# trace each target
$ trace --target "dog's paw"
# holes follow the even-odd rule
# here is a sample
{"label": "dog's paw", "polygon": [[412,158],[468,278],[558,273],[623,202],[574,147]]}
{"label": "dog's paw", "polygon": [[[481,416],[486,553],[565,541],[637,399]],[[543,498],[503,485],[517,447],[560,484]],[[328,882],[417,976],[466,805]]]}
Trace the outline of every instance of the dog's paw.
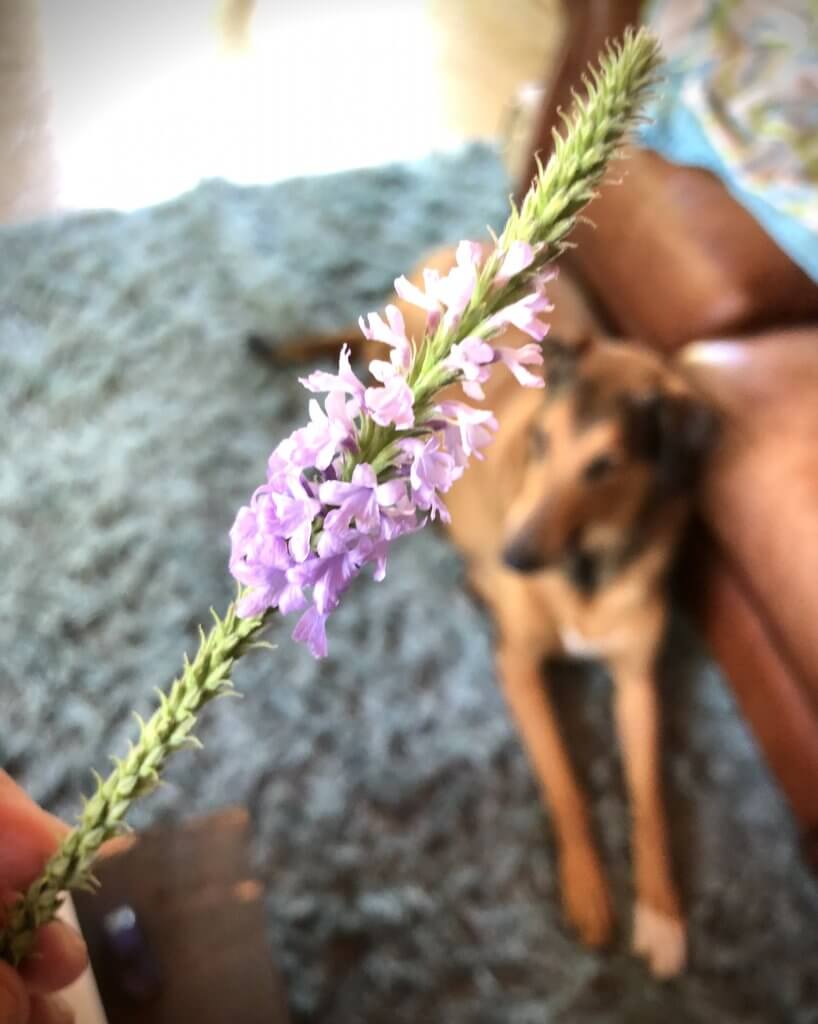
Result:
{"label": "dog's paw", "polygon": [[577,844],[563,849],[560,861],[560,869],[563,907],[566,915],[584,943],[592,948],[605,945],[610,939],[614,921],[613,911],[607,884],[597,853],[590,844]]}
{"label": "dog's paw", "polygon": [[658,979],[667,980],[680,974],[685,967],[687,950],[686,925],[682,919],[659,911],[644,903],[638,903],[635,909],[634,920],[633,949],[635,953],[645,959],[653,975]]}

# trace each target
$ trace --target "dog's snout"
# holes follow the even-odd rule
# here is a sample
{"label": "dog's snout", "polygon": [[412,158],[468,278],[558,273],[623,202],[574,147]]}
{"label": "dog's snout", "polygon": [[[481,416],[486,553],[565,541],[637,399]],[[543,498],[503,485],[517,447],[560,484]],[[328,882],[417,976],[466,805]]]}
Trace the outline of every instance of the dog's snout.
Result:
{"label": "dog's snout", "polygon": [[541,553],[526,536],[511,541],[505,548],[502,555],[503,562],[509,568],[522,573],[529,573],[537,571],[544,567],[545,561]]}

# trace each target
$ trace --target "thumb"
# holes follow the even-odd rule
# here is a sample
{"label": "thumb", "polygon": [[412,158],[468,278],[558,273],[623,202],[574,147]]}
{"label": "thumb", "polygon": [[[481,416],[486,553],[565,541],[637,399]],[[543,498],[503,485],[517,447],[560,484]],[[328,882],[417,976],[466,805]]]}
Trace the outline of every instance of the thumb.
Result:
{"label": "thumb", "polygon": [[26,1024],[29,1018],[29,1002],[27,993],[17,972],[6,963],[0,962],[0,1024]]}
{"label": "thumb", "polygon": [[67,830],[65,826],[40,808],[27,795],[5,772],[0,771],[0,891],[24,889],[36,876],[55,849],[59,840]]}

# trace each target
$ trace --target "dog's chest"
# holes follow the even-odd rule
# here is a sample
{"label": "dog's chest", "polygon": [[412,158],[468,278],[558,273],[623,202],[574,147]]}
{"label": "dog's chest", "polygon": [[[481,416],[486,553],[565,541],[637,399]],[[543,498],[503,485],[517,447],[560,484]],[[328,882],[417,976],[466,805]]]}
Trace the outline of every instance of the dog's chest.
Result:
{"label": "dog's chest", "polygon": [[574,626],[562,625],[559,630],[560,641],[564,653],[576,658],[592,659],[604,657],[604,644],[597,638],[587,637]]}
{"label": "dog's chest", "polygon": [[582,597],[565,579],[555,578],[549,587],[550,611],[560,647],[564,653],[576,658],[605,660],[627,652],[637,643],[640,624],[644,621],[645,607],[645,592],[633,581],[623,581],[615,587],[607,588],[601,594],[589,599]]}

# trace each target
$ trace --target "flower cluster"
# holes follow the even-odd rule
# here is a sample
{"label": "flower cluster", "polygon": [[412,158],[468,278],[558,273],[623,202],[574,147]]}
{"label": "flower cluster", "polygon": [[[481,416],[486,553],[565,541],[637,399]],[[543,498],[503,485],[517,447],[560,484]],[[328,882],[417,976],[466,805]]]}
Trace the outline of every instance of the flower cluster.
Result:
{"label": "flower cluster", "polygon": [[[548,330],[540,316],[551,308],[543,290],[550,275],[537,268],[539,247],[517,240],[485,261],[483,246],[464,240],[457,248],[455,265],[447,275],[425,270],[422,290],[402,276],[394,283],[399,297],[427,313],[423,339],[409,339],[401,312],[394,304],[359,321],[363,336],[388,346],[388,358],[370,361],[371,387],[361,381],[351,366],[349,348],[341,349],[337,374],[318,370],[300,381],[309,392],[327,397],[309,401],[310,422],[279,444],[269,458],[266,481],[239,512],[231,531],[230,572],[246,588],[237,608],[241,616],[257,616],[274,607],[285,613],[303,611],[293,635],[319,657],[327,654],[326,622],[346,589],[365,566],[372,565],[376,581],[385,577],[388,546],[395,538],[418,530],[431,519],[449,517],[442,497],[491,439],[497,424],[491,412],[454,400],[437,400],[440,389],[459,381],[467,397],[484,399],[483,386],[495,364],[503,362],[524,387],[543,387],[543,378],[530,370],[543,362],[539,343]],[[504,347],[493,344],[512,325],[535,340],[520,347]],[[509,283],[525,275],[526,292],[517,299],[502,305]],[[436,359],[420,361],[419,355],[434,338]],[[489,295],[477,301],[478,291]]]}

